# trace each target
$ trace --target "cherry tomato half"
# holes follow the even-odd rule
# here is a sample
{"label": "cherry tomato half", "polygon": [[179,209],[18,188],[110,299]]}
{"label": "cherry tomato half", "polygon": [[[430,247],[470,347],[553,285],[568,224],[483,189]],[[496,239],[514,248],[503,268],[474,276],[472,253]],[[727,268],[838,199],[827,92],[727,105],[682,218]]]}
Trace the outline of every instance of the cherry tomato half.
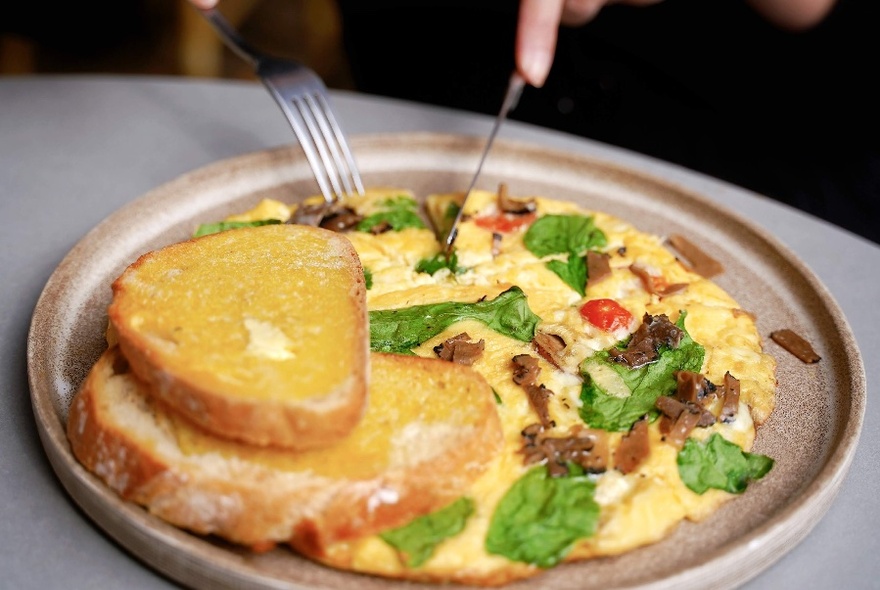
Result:
{"label": "cherry tomato half", "polygon": [[530,224],[536,217],[535,213],[521,214],[513,214],[499,213],[499,214],[480,217],[474,219],[477,226],[494,232],[503,233],[509,233]]}
{"label": "cherry tomato half", "polygon": [[632,314],[614,300],[610,299],[597,299],[587,301],[580,309],[581,316],[593,325],[604,331],[610,332],[625,327],[629,326],[633,318]]}

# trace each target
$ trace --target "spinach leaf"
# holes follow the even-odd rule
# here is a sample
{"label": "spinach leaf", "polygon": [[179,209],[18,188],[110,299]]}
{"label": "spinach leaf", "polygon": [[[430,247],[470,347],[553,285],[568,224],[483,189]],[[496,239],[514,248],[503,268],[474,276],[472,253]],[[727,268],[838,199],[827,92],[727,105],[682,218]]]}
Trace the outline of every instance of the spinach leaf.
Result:
{"label": "spinach leaf", "polygon": [[510,488],[499,503],[492,517],[485,542],[487,553],[505,556],[509,559],[536,565],[543,568],[553,567],[563,559],[577,540],[591,536],[596,530],[600,509],[594,498],[595,485],[580,467],[569,465],[569,476],[551,478],[545,465],[531,469]]}
{"label": "spinach leaf", "polygon": [[464,529],[468,518],[472,515],[474,508],[473,501],[464,497],[435,512],[416,518],[407,525],[388,531],[384,532],[379,535],[385,542],[404,554],[407,567],[416,568],[425,563],[433,554],[435,547],[445,539],[455,536]]}
{"label": "spinach leaf", "polygon": [[367,290],[371,289],[373,284],[373,279],[371,269],[364,267],[363,269],[365,280],[365,286]]}
{"label": "spinach leaf", "polygon": [[582,296],[585,296],[587,277],[587,266],[584,257],[578,254],[573,253],[569,253],[567,262],[563,262],[558,260],[551,260],[546,263],[546,267],[557,275],[568,285]]}
{"label": "spinach leaf", "polygon": [[458,266],[458,260],[457,253],[453,251],[450,257],[446,257],[445,252],[439,252],[432,257],[420,260],[415,268],[416,271],[432,275],[441,269],[446,268],[450,270],[453,274],[462,274],[466,269]]}
{"label": "spinach leaf", "polygon": [[587,275],[587,266],[583,256],[587,250],[606,245],[607,239],[604,233],[594,225],[594,218],[580,215],[545,215],[536,220],[529,228],[524,236],[524,246],[538,258],[550,255],[564,253],[568,254],[567,262],[553,260],[546,262],[546,267],[557,275],[568,285],[581,295],[585,295]]}
{"label": "spinach leaf", "polygon": [[739,446],[725,439],[719,433],[713,433],[704,444],[688,437],[677,457],[678,470],[682,480],[688,488],[698,494],[702,494],[711,487],[736,494],[742,493],[750,482],[760,479],[770,471],[774,464],[774,460],[767,456],[743,451]]}
{"label": "spinach leaf", "polygon": [[607,244],[607,239],[604,233],[595,226],[593,218],[580,215],[544,215],[531,224],[524,237],[524,244],[527,249],[539,258],[549,255],[563,253],[568,253],[581,255],[588,249],[601,247]]}
{"label": "spinach leaf", "polygon": [[264,219],[266,220],[246,221],[224,221],[213,223],[201,224],[197,229],[193,235],[194,238],[200,237],[233,229],[248,227],[256,227],[266,225],[281,224],[281,221],[277,219]]}
{"label": "spinach leaf", "polygon": [[478,320],[497,332],[528,343],[533,338],[536,326],[540,319],[529,308],[525,294],[519,287],[514,286],[490,300],[482,300],[474,303],[452,302],[419,305],[406,308],[374,311],[369,312],[370,332],[370,346],[372,351],[405,353],[436,335],[454,323],[467,319]]}
{"label": "spinach leaf", "polygon": [[[585,378],[581,391],[582,406],[579,411],[581,418],[591,427],[613,431],[627,431],[643,414],[656,415],[654,405],[658,397],[669,394],[676,389],[675,372],[681,370],[700,372],[706,349],[691,338],[684,326],[686,312],[682,312],[676,324],[684,333],[678,347],[673,349],[663,346],[659,352],[659,357],[656,361],[635,369],[610,361],[608,351],[601,351],[581,363],[581,372]],[[621,380],[628,395],[611,395],[603,384],[616,376]]]}
{"label": "spinach leaf", "polygon": [[380,204],[384,209],[366,217],[357,224],[355,230],[363,232],[369,232],[375,227],[381,224],[388,223],[393,231],[399,231],[406,228],[426,228],[425,223],[418,214],[417,209],[418,205],[414,199],[406,196],[400,196],[387,200]]}

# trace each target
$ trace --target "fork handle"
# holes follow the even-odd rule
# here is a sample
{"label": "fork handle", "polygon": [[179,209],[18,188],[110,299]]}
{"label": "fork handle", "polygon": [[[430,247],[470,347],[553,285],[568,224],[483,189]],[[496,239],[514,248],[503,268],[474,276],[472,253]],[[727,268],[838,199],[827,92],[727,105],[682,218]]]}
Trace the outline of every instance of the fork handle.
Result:
{"label": "fork handle", "polygon": [[198,9],[227,45],[231,49],[238,55],[245,60],[249,62],[256,68],[263,60],[265,56],[248,43],[226,19],[222,15],[220,12],[213,8],[211,9]]}

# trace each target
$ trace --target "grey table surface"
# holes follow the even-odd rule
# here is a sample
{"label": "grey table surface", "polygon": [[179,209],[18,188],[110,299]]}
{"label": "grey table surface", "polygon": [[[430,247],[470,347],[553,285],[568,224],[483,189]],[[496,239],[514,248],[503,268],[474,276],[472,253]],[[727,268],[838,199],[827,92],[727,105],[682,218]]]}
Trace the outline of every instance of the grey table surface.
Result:
{"label": "grey table surface", "polygon": [[[0,77],[0,379],[0,588],[172,588],[175,583],[145,566],[92,523],[66,494],[43,453],[31,408],[26,369],[26,340],[33,309],[48,278],[69,250],[100,220],[154,187],[216,160],[293,143],[293,135],[274,102],[259,83],[95,75]],[[770,231],[801,258],[826,285],[848,318],[864,357],[868,388],[865,424],[853,463],[835,502],[806,539],[744,587],[751,589],[802,588],[880,588],[880,501],[880,410],[874,385],[880,376],[880,299],[880,246],[767,198],[669,164],[587,140],[510,121],[499,136],[532,142],[618,162],[664,177],[722,203]],[[486,136],[492,121],[488,117],[354,93],[333,92],[333,101],[347,133],[434,131]]]}

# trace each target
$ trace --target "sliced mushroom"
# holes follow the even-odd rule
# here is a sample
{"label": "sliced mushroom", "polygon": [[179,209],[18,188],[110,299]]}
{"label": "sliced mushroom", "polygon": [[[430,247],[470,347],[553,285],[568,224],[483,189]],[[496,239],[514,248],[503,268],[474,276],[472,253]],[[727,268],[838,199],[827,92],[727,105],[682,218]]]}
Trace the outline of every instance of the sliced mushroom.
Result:
{"label": "sliced mushroom", "polygon": [[677,371],[675,374],[677,385],[676,396],[679,400],[696,404],[703,406],[705,397],[715,392],[716,386],[700,373],[689,371]]}
{"label": "sliced mushroom", "polygon": [[723,388],[723,402],[720,416],[720,420],[726,423],[733,421],[738,413],[740,393],[740,382],[728,372],[724,375]]}
{"label": "sliced mushroom", "polygon": [[673,348],[677,348],[683,336],[683,331],[672,323],[664,313],[655,316],[645,313],[642,323],[631,338],[626,348],[622,351],[611,350],[610,359],[614,361],[625,365],[631,368],[638,368],[656,360],[659,355],[659,348],[663,345]]}
{"label": "sliced mushroom", "polygon": [[679,258],[679,262],[688,269],[706,278],[711,278],[724,272],[724,268],[721,263],[707,254],[695,244],[683,236],[677,234],[673,234],[668,237],[667,241],[685,260]]}
{"label": "sliced mushroom", "polygon": [[560,355],[566,346],[565,342],[560,336],[537,331],[533,339],[533,344],[540,355],[557,368],[563,370]]}
{"label": "sliced mushroom", "polygon": [[392,226],[390,222],[386,220],[384,220],[378,223],[377,223],[370,228],[370,233],[374,235],[378,235],[386,232],[391,230]]}
{"label": "sliced mushroom", "polygon": [[627,434],[622,437],[620,444],[616,450],[614,456],[615,467],[624,474],[632,473],[650,454],[650,447],[648,433],[648,424],[647,419],[643,418],[635,422]]}
{"label": "sliced mushroom", "polygon": [[696,426],[704,427],[712,425],[716,422],[715,416],[708,410],[697,404],[680,400],[670,396],[660,396],[655,403],[655,407],[668,419],[674,421],[678,419],[682,413],[688,412],[696,415],[698,419]]}
{"label": "sliced mushroom", "polygon": [[320,221],[319,226],[323,228],[338,232],[344,232],[356,226],[363,218],[363,217],[350,207],[338,207],[328,211]]}
{"label": "sliced mushroom", "polygon": [[770,335],[772,340],[802,361],[809,364],[817,362],[822,359],[814,350],[809,342],[790,329],[783,329],[772,332]]}
{"label": "sliced mushroom", "polygon": [[594,285],[611,276],[610,257],[607,253],[602,253],[590,250],[586,254],[587,266],[587,276],[589,285]]}
{"label": "sliced mushroom", "polygon": [[693,413],[689,411],[684,411],[679,414],[677,419],[665,423],[661,421],[661,432],[665,432],[665,440],[674,446],[679,449],[683,447],[685,441],[693,430],[699,423],[701,415],[697,413]]}
{"label": "sliced mushroom", "polygon": [[520,354],[513,357],[512,360],[514,367],[513,381],[518,385],[531,385],[535,383],[541,370],[538,364],[538,360],[530,355],[526,354]]}
{"label": "sliced mushroom", "polygon": [[463,365],[472,365],[482,354],[485,347],[485,343],[483,339],[473,342],[468,334],[464,332],[446,340],[432,349],[441,359]]}
{"label": "sliced mushroom", "polygon": [[531,406],[538,416],[541,425],[545,428],[553,428],[556,424],[551,418],[549,412],[549,398],[554,395],[554,392],[542,385],[529,384],[524,386],[528,398]]}
{"label": "sliced mushroom", "polygon": [[604,472],[607,468],[609,454],[608,449],[607,432],[590,429],[581,429],[567,436],[551,437],[544,435],[545,429],[539,424],[532,424],[522,431],[524,442],[522,451],[525,465],[545,463],[552,478],[569,474],[568,463],[575,463],[591,474]]}
{"label": "sliced mushroom", "polygon": [[536,210],[536,203],[534,199],[513,199],[508,195],[507,184],[501,183],[498,189],[498,207],[502,212],[520,215],[532,213]]}
{"label": "sliced mushroom", "polygon": [[288,223],[314,226],[318,226],[330,207],[328,203],[309,204],[303,203],[296,208]]}

